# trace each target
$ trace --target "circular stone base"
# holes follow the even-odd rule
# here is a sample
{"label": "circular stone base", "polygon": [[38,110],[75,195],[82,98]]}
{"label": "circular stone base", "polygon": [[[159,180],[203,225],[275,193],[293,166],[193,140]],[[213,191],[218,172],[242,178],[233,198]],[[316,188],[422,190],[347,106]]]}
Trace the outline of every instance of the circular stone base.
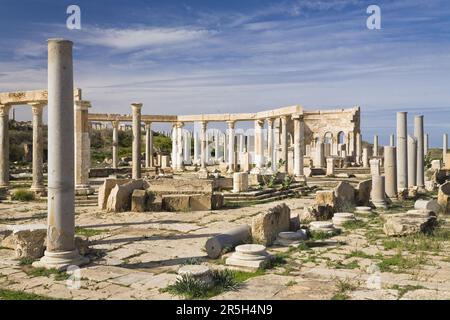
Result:
{"label": "circular stone base", "polygon": [[288,246],[297,245],[302,241],[307,239],[307,234],[305,230],[301,229],[300,229],[296,232],[280,232],[274,244],[282,246]]}
{"label": "circular stone base", "polygon": [[70,266],[74,266],[72,265],[78,266],[89,263],[89,259],[80,255],[77,249],[72,251],[60,252],[50,252],[46,250],[43,257],[39,261],[35,261],[32,265],[37,268],[41,268],[62,270],[66,270]]}
{"label": "circular stone base", "polygon": [[387,205],[386,201],[382,200],[381,201],[373,200],[372,201],[373,205],[377,208],[387,209]]}
{"label": "circular stone base", "polygon": [[208,267],[204,265],[186,265],[182,267],[178,270],[178,274],[177,279],[181,279],[184,276],[191,276],[196,279],[199,280],[208,286],[210,286],[213,284],[213,280],[212,273],[209,267]]}
{"label": "circular stone base", "polygon": [[235,252],[226,260],[226,265],[240,266],[245,267],[258,268],[262,267],[268,260],[270,256],[266,251],[266,247],[262,245],[254,244],[247,244],[243,245],[240,245],[235,248]]}
{"label": "circular stone base", "polygon": [[333,224],[333,222],[327,221],[314,221],[309,224],[310,228],[310,231],[317,232],[333,233],[337,231],[336,230]]}
{"label": "circular stone base", "polygon": [[367,206],[359,206],[355,208],[355,212],[357,213],[366,214],[366,213],[368,214],[372,212],[372,208]]}

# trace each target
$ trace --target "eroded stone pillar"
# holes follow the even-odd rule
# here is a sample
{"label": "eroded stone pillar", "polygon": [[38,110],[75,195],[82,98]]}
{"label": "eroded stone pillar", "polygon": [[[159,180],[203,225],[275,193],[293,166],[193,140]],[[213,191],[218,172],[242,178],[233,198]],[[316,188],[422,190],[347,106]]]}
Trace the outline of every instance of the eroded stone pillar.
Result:
{"label": "eroded stone pillar", "polygon": [[417,141],[414,137],[409,135],[408,138],[408,168],[408,187],[412,187],[417,186]]}
{"label": "eroded stone pillar", "polygon": [[145,164],[146,168],[150,168],[154,166],[153,159],[153,137],[152,126],[151,122],[147,122],[145,125],[146,133],[146,148],[145,155],[146,153]]}
{"label": "eroded stone pillar", "polygon": [[141,179],[141,115],[142,103],[134,103],[130,106],[132,106],[132,130],[133,134],[132,151],[132,179]]}
{"label": "eroded stone pillar", "polygon": [[31,191],[36,193],[41,194],[45,193],[45,187],[43,181],[43,147],[44,143],[43,138],[43,111],[44,105],[39,103],[31,103],[32,111],[33,138],[32,163],[32,169],[33,179],[31,187]]}
{"label": "eroded stone pillar", "polygon": [[366,146],[366,148],[363,148],[362,153],[362,164],[364,168],[368,168],[369,166],[369,150]]}
{"label": "eroded stone pillar", "polygon": [[90,159],[90,142],[89,129],[88,110],[91,106],[90,102],[86,101],[76,101],[74,106],[75,114],[75,188],[76,194],[85,195],[89,194],[93,191],[90,187],[89,179]]}
{"label": "eroded stone pillar", "polygon": [[415,116],[414,123],[414,135],[416,139],[417,143],[417,160],[416,167],[417,165],[416,181],[416,185],[420,188],[424,189],[425,185],[424,166],[424,128],[423,115],[418,115],[420,116]]}
{"label": "eroded stone pillar", "polygon": [[407,112],[397,112],[397,134],[396,132],[397,140],[397,182],[399,190],[405,190],[408,186],[408,157],[407,134]]}
{"label": "eroded stone pillar", "polygon": [[287,116],[282,116],[280,117],[281,121],[281,153],[280,158],[284,163],[284,164],[281,168],[282,173],[283,172],[288,173],[288,142],[287,121]]}
{"label": "eroded stone pillar", "polygon": [[316,155],[315,168],[323,168],[324,166],[324,143],[320,141],[316,143]]}
{"label": "eroded stone pillar", "polygon": [[386,195],[390,198],[396,198],[398,190],[397,185],[397,175],[396,164],[397,166],[396,157],[396,147],[392,146],[384,146],[384,160],[385,182],[385,189]]}
{"label": "eroded stone pillar", "polygon": [[[448,134],[443,134],[443,161],[445,161],[448,147]],[[447,166],[450,164],[444,164]]]}
{"label": "eroded stone pillar", "polygon": [[228,127],[227,131],[228,137],[228,153],[227,151],[228,159],[228,173],[232,173],[236,170],[234,170],[235,164],[235,145],[234,147],[235,139],[235,122],[233,121],[227,121],[227,125]]}
{"label": "eroded stone pillar", "polygon": [[362,158],[361,160],[362,154],[362,139],[361,134],[362,133],[358,132],[356,134],[356,162],[357,164],[361,164]]}
{"label": "eroded stone pillar", "polygon": [[390,136],[390,146],[393,147],[395,146],[395,136],[396,135],[392,134]]}
{"label": "eroded stone pillar", "polygon": [[207,122],[205,121],[201,121],[200,124],[200,135],[201,151],[200,160],[201,166],[201,170],[206,170],[206,155],[207,137],[206,139]]}
{"label": "eroded stone pillar", "polygon": [[268,158],[267,161],[271,163],[271,168],[274,169],[274,119],[268,117],[267,122],[267,154]]}
{"label": "eroded stone pillar", "polygon": [[332,157],[328,157],[326,160],[326,175],[329,176],[334,176],[334,158]]}
{"label": "eroded stone pillar", "polygon": [[376,157],[378,156],[378,135],[374,135],[373,150],[373,156]]}
{"label": "eroded stone pillar", "polygon": [[184,164],[189,165],[192,163],[191,158],[191,136],[189,132],[190,131],[185,130],[183,136],[184,145],[183,152],[183,158]]}
{"label": "eroded stone pillar", "polygon": [[370,169],[371,175],[381,175],[380,166],[380,160],[378,159],[372,159],[369,161],[370,165]]}
{"label": "eroded stone pillar", "polygon": [[255,121],[254,139],[255,161],[255,167],[252,171],[252,173],[260,173],[264,163],[263,144],[263,132],[264,120],[260,119],[256,120]]}
{"label": "eroded stone pillar", "polygon": [[183,156],[183,128],[184,124],[182,122],[178,122],[176,125],[177,152],[176,153],[177,159],[176,164],[177,162],[176,170],[181,171],[185,170],[184,169]]}
{"label": "eroded stone pillar", "polygon": [[424,136],[424,156],[427,156],[428,155],[429,145],[429,136],[430,135],[426,134]]}
{"label": "eroded stone pillar", "polygon": [[197,130],[194,129],[193,135],[194,139],[194,164],[199,164],[200,160],[200,148],[199,135],[197,131]]}
{"label": "eroded stone pillar", "polygon": [[112,147],[112,167],[114,168],[118,168],[118,157],[119,139],[118,131],[119,129],[119,121],[112,121]]}
{"label": "eroded stone pillar", "polygon": [[376,208],[385,208],[387,207],[386,203],[385,184],[385,176],[377,175],[373,175],[372,178],[372,183],[371,200],[373,204]]}
{"label": "eroded stone pillar", "polygon": [[177,125],[178,124],[174,123],[172,125],[172,147],[171,160],[172,170],[176,170],[178,166],[177,164],[178,158],[178,154],[177,156],[178,151],[177,136]]}
{"label": "eroded stone pillar", "polygon": [[9,117],[10,105],[0,105],[0,187],[9,187]]}
{"label": "eroded stone pillar", "polygon": [[32,265],[38,267],[64,269],[72,265],[80,265],[89,261],[81,256],[75,247],[74,238],[75,234],[74,203],[74,109],[73,82],[72,49],[72,42],[65,40],[56,39],[48,41],[48,201],[48,224],[45,256]]}
{"label": "eroded stone pillar", "polygon": [[294,176],[303,176],[304,174],[303,152],[304,138],[304,125],[303,116],[293,116],[294,124]]}

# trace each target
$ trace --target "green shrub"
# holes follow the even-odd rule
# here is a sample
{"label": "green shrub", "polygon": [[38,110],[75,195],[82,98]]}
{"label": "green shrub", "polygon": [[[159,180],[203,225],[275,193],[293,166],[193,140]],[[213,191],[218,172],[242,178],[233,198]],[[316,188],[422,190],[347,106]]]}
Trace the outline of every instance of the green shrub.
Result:
{"label": "green shrub", "polygon": [[28,190],[24,189],[16,189],[12,194],[11,198],[12,200],[21,201],[31,201],[35,199],[35,194],[32,192]]}

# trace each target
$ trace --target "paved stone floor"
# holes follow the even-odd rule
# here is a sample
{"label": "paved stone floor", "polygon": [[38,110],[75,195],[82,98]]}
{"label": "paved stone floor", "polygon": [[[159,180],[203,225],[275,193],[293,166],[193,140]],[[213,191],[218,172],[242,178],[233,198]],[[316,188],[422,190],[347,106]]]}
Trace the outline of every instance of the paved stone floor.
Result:
{"label": "paved stone floor", "polygon": [[[276,202],[211,212],[105,213],[94,207],[77,207],[76,220],[79,233],[88,234],[93,251],[90,256],[92,262],[81,269],[81,288],[69,289],[66,279],[61,279],[55,274],[41,274],[34,272],[29,265],[21,265],[20,261],[14,259],[12,250],[0,248],[0,288],[64,299],[180,299],[160,290],[175,281],[177,269],[190,258],[196,258],[214,268],[225,269],[223,258],[215,260],[207,259],[203,246],[209,236],[235,226],[250,222],[253,216],[279,203],[286,203],[294,214],[312,203],[312,199],[289,199]],[[211,299],[450,299],[450,243],[449,218],[441,219],[440,236],[420,236],[403,239],[386,238],[381,230],[381,221],[377,215],[359,218],[359,222],[346,229],[339,235],[331,238],[310,240],[298,248],[269,248],[269,252],[278,258],[275,266],[248,279],[236,290],[223,293]],[[5,201],[0,204],[0,224],[46,223],[46,204],[42,202],[21,203]]]}

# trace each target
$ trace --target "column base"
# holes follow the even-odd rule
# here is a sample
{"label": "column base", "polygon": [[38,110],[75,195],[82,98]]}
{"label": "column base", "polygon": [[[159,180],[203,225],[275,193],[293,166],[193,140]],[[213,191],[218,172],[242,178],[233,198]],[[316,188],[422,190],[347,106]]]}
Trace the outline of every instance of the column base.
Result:
{"label": "column base", "polygon": [[261,168],[255,167],[250,170],[250,174],[261,174],[262,171]]}
{"label": "column base", "polygon": [[88,185],[80,185],[75,187],[75,195],[89,195],[94,193],[94,190]]}
{"label": "column base", "polygon": [[40,260],[33,263],[32,266],[37,268],[41,268],[62,270],[66,270],[70,265],[80,266],[89,263],[89,259],[80,255],[77,249],[72,251],[56,252],[50,252],[46,250],[43,257]]}
{"label": "column base", "polygon": [[375,208],[387,209],[387,202],[384,200],[372,200],[372,204],[376,207]]}
{"label": "column base", "polygon": [[45,196],[47,193],[47,191],[45,186],[31,186],[30,191],[36,194],[41,196]]}

